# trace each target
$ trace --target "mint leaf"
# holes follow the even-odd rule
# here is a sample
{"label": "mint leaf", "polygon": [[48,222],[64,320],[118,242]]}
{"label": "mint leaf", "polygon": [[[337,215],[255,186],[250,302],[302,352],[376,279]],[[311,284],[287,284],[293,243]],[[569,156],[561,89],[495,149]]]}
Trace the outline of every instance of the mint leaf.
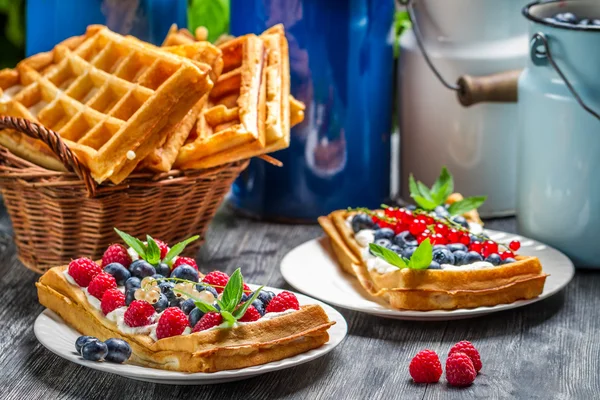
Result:
{"label": "mint leaf", "polygon": [[249,307],[257,298],[260,292],[263,288],[265,286],[260,286],[254,293],[252,297],[245,302],[244,303],[241,307],[237,308],[233,314],[233,315],[236,319],[240,319],[245,313]]}
{"label": "mint leaf", "polygon": [[187,245],[194,241],[199,239],[198,235],[190,237],[182,242],[176,244],[172,247],[171,247],[169,251],[165,257],[162,261],[165,263],[169,263],[184,250]]}
{"label": "mint leaf", "polygon": [[433,249],[429,238],[427,238],[419,245],[412,255],[408,264],[408,267],[412,269],[427,269],[431,263],[433,259],[432,253]]}
{"label": "mint leaf", "polygon": [[430,200],[428,200],[425,198],[421,196],[413,196],[413,198],[417,204],[418,205],[423,209],[427,211],[433,210],[439,204],[434,201]]}
{"label": "mint leaf", "polygon": [[412,173],[409,176],[409,187],[410,195],[413,199],[416,196],[421,196],[421,194],[414,177]]}
{"label": "mint leaf", "polygon": [[149,235],[147,235],[147,244],[145,258],[146,261],[151,264],[158,264],[160,261],[160,249],[154,239]]}
{"label": "mint leaf", "polygon": [[444,204],[447,199],[452,193],[454,189],[454,183],[452,175],[448,171],[446,167],[444,166],[441,171],[440,175],[433,185],[431,189],[431,193],[433,200],[439,204]]}
{"label": "mint leaf", "polygon": [[243,277],[239,268],[238,268],[230,277],[223,291],[220,305],[223,310],[226,311],[232,312],[239,303],[242,297],[243,291]]}
{"label": "mint leaf", "polygon": [[381,258],[390,264],[398,268],[404,268],[408,267],[408,266],[404,259],[395,252],[384,247],[370,242],[369,247],[373,254],[378,257]]}
{"label": "mint leaf", "polygon": [[454,203],[449,206],[448,211],[451,215],[461,215],[467,212],[478,208],[484,203],[488,196],[476,196],[474,197],[469,197]]}
{"label": "mint leaf", "polygon": [[236,320],[236,319],[230,312],[225,310],[221,310],[221,312],[220,312],[222,316],[224,321],[226,322],[228,326],[232,326],[235,324]]}
{"label": "mint leaf", "polygon": [[125,243],[136,251],[141,258],[145,259],[146,253],[145,249],[145,245],[138,239],[126,233],[121,231],[114,227],[115,232],[120,236]]}
{"label": "mint leaf", "polygon": [[421,196],[430,201],[434,201],[433,200],[430,190],[426,185],[419,181],[417,181],[417,186],[421,194]]}
{"label": "mint leaf", "polygon": [[410,195],[419,207],[425,210],[433,210],[438,204],[432,198],[430,190],[421,182],[416,182],[412,173],[409,177],[409,185]]}
{"label": "mint leaf", "polygon": [[195,306],[203,312],[205,313],[212,312],[219,312],[214,306],[202,301],[199,300],[194,302]]}
{"label": "mint leaf", "polygon": [[229,31],[229,13],[230,7],[229,0],[189,0],[188,3],[189,4],[187,13],[188,17],[188,26],[192,33],[198,26],[205,26],[208,30],[208,40],[214,42],[220,35]]}

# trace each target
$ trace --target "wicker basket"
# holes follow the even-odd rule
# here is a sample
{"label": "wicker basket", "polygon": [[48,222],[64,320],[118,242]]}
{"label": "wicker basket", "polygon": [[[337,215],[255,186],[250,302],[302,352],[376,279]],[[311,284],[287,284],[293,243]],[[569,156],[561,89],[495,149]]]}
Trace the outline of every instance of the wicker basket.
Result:
{"label": "wicker basket", "polygon": [[[50,171],[29,162],[0,147],[0,189],[13,224],[14,236],[21,262],[27,267],[40,273],[54,266],[66,264],[72,259],[85,256],[98,260],[110,244],[120,240],[114,231],[114,227],[138,237],[143,237],[147,234],[172,244],[196,234],[200,235],[202,239],[207,227],[236,177],[247,165],[247,160],[205,170],[193,171],[172,171],[158,175],[143,173],[133,174],[122,184],[101,186],[96,185],[86,168],[81,164],[56,133],[30,121],[11,117],[0,117],[0,129],[10,128],[22,132],[47,144],[60,159],[70,172]],[[194,243],[185,249],[188,255],[193,255],[203,240]]]}

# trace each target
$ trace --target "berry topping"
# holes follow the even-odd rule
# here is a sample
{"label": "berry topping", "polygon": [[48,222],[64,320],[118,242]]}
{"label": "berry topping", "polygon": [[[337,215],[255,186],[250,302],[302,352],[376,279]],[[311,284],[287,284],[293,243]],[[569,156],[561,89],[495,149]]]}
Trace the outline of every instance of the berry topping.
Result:
{"label": "berry topping", "polygon": [[293,293],[287,291],[283,291],[274,297],[266,308],[266,313],[273,312],[280,312],[285,311],[289,309],[299,310],[300,306],[296,297]]}
{"label": "berry topping", "polygon": [[477,252],[473,251],[469,251],[471,252],[468,252],[463,262],[464,262],[465,266],[467,264],[471,264],[479,261],[483,261],[483,257]]}
{"label": "berry topping", "polygon": [[169,250],[169,249],[168,245],[164,242],[160,240],[156,239],[154,239],[155,243],[156,243],[160,250],[160,259],[162,260],[167,254]]}
{"label": "berry topping", "polygon": [[195,327],[198,322],[204,315],[204,314],[201,310],[197,308],[193,308],[190,312],[188,316],[189,324],[192,328]]}
{"label": "berry topping", "polygon": [[483,256],[487,258],[490,255],[498,252],[498,244],[490,240],[487,240],[487,241],[483,243],[483,248],[481,252]]}
{"label": "berry topping", "polygon": [[514,254],[512,251],[504,251],[499,254],[502,260],[504,260],[508,258],[514,258],[515,255]]}
{"label": "berry topping", "polygon": [[416,383],[434,383],[438,382],[442,374],[442,367],[438,356],[434,351],[425,349],[419,352],[411,361],[409,367],[409,372],[411,376]]}
{"label": "berry topping", "polygon": [[126,305],[125,296],[122,292],[117,289],[107,289],[104,293],[101,299],[101,310],[105,315],[118,308]]}
{"label": "berry topping", "polygon": [[252,291],[249,286],[245,283],[243,283],[243,294],[248,294],[252,292]]}
{"label": "berry topping", "polygon": [[204,315],[195,326],[193,329],[193,332],[197,332],[206,330],[219,325],[222,323],[222,318],[221,314],[214,312],[209,312]]}
{"label": "berry topping", "polygon": [[485,261],[489,262],[493,265],[496,266],[501,264],[503,262],[499,254],[493,253],[486,257]]}
{"label": "berry topping", "polygon": [[127,309],[124,314],[124,320],[125,324],[131,327],[138,327],[148,325],[152,323],[152,318],[155,313],[153,306],[149,303],[145,301],[140,300],[136,300],[131,303]]}
{"label": "berry topping", "polygon": [[141,281],[139,278],[135,277],[130,277],[132,278],[127,279],[125,283],[125,286],[126,290],[134,289],[134,290],[141,287]]}
{"label": "berry topping", "polygon": [[274,293],[269,291],[263,290],[261,290],[258,295],[257,299],[261,301],[265,306],[268,305],[275,295]]}
{"label": "berry topping", "polygon": [[127,342],[123,340],[115,338],[110,338],[105,343],[107,347],[108,351],[107,355],[105,356],[105,360],[115,363],[122,363],[128,360],[132,352],[131,348]]}
{"label": "berry topping", "polygon": [[519,241],[515,240],[514,240],[509,243],[509,248],[514,252],[518,251],[520,249],[521,245]]}
{"label": "berry topping", "polygon": [[80,258],[75,260],[71,261],[68,267],[68,273],[75,281],[80,287],[87,287],[95,276],[102,272],[102,268],[93,261],[87,258]]}
{"label": "berry topping", "polygon": [[513,263],[517,261],[516,259],[510,257],[506,259],[505,258],[502,262],[502,265]]}
{"label": "berry topping", "polygon": [[382,239],[386,239],[390,241],[394,238],[395,234],[394,230],[390,228],[381,228],[379,229],[374,231],[374,238],[375,240]]}
{"label": "berry topping", "polygon": [[156,330],[156,335],[158,339],[179,335],[181,335],[188,325],[188,317],[181,309],[174,307],[170,307],[163,312],[158,322]]}
{"label": "berry topping", "polygon": [[159,313],[163,311],[169,307],[169,301],[165,294],[161,293],[159,296],[158,300],[156,302],[152,303],[152,305],[157,313]]}
{"label": "berry topping", "polygon": [[171,277],[174,278],[182,279],[195,282],[198,282],[199,277],[198,275],[198,271],[191,266],[186,264],[183,264],[172,270]]}
{"label": "berry topping", "polygon": [[258,312],[261,316],[264,316],[265,312],[265,303],[258,299],[252,303],[252,305]]}
{"label": "berry topping", "polygon": [[125,247],[119,244],[115,243],[108,246],[102,257],[102,265],[106,265],[114,263],[118,263],[128,269],[131,262],[131,258]]}
{"label": "berry topping", "polygon": [[188,265],[195,269],[195,270],[199,270],[196,262],[193,258],[187,257],[180,257],[172,264],[172,269],[174,269],[181,265]]}
{"label": "berry topping", "polygon": [[455,258],[452,252],[446,248],[444,247],[445,248],[440,248],[433,250],[433,261],[434,261],[441,265],[444,264],[448,264],[453,265],[455,262]]}
{"label": "berry topping", "polygon": [[454,252],[453,253],[455,260],[455,265],[462,266],[460,265],[464,265],[468,264],[465,262],[467,256],[467,252],[460,250],[458,250]]}
{"label": "berry topping", "polygon": [[88,293],[97,298],[102,299],[103,295],[108,289],[112,289],[118,287],[115,278],[111,275],[105,272],[101,272],[93,278],[88,287]]}
{"label": "berry topping", "polygon": [[183,301],[180,306],[181,310],[187,315],[189,315],[191,311],[195,308],[195,300],[190,298]]}
{"label": "berry topping", "polygon": [[130,272],[120,263],[114,262],[115,263],[105,264],[104,271],[114,277],[116,281],[118,286],[123,286],[125,283],[131,276]]}
{"label": "berry topping", "polygon": [[455,352],[450,354],[446,361],[446,379],[450,385],[459,387],[468,386],[472,384],[477,374],[472,361],[468,355],[462,352]]}
{"label": "berry topping", "polygon": [[107,344],[97,340],[93,341],[93,340],[86,343],[81,349],[81,354],[84,359],[92,361],[99,361],[105,358],[108,352]]}
{"label": "berry topping", "polygon": [[246,311],[245,314],[237,321],[244,322],[250,322],[259,320],[261,318],[261,314],[259,312],[255,307],[251,305]]}
{"label": "berry topping", "polygon": [[77,353],[81,355],[82,347],[91,341],[97,341],[99,340],[95,337],[91,336],[79,336],[75,343],[75,346]]}
{"label": "berry topping", "polygon": [[160,263],[155,266],[156,273],[161,275],[164,277],[169,277],[171,273],[171,268],[165,263]]}
{"label": "berry topping", "polygon": [[375,229],[375,223],[369,215],[360,213],[356,215],[352,218],[351,225],[355,234],[361,230],[368,229]]}
{"label": "berry topping", "polygon": [[221,293],[229,280],[229,276],[225,273],[218,271],[213,271],[206,275],[202,281],[204,283],[213,286],[218,293]]}
{"label": "berry topping", "polygon": [[461,341],[452,346],[448,354],[450,355],[456,352],[461,352],[467,355],[471,360],[476,371],[476,373],[480,371],[482,367],[482,363],[480,357],[480,355],[478,351],[471,342],[467,341]]}
{"label": "berry topping", "polygon": [[152,265],[146,261],[142,259],[132,262],[129,269],[132,276],[142,279],[146,277],[154,275],[156,273],[156,269]]}

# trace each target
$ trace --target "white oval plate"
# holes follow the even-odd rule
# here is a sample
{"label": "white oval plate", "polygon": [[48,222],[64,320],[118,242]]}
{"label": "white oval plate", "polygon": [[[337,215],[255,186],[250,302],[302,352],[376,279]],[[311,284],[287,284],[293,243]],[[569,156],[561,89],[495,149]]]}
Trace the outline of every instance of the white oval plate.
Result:
{"label": "white oval plate", "polygon": [[[341,314],[330,306],[302,294],[296,294],[301,305],[310,304],[317,304],[321,305],[331,320],[336,322],[329,330],[329,341],[321,347],[296,356],[262,365],[233,370],[221,371],[213,373],[189,373],[170,371],[128,364],[117,364],[106,362],[96,362],[85,360],[77,354],[74,347],[76,339],[81,335],[69,326],[56,314],[47,308],[37,318],[34,325],[34,333],[42,345],[52,352],[61,357],[80,365],[94,369],[123,376],[132,379],[156,383],[184,385],[197,385],[212,384],[245,379],[250,377],[299,365],[313,360],[326,354],[335,348],[345,338],[347,331],[347,323]],[[278,294],[283,290],[268,287],[264,288]],[[256,284],[250,287],[257,288]]]}
{"label": "white oval plate", "polygon": [[433,321],[461,319],[474,317],[523,306],[542,300],[556,293],[566,286],[574,276],[574,265],[562,252],[536,241],[513,234],[498,231],[486,230],[486,232],[493,240],[505,242],[520,240],[522,244],[518,254],[538,257],[542,264],[544,272],[548,274],[542,294],[537,298],[489,307],[481,307],[470,309],[423,311],[404,311],[392,309],[385,301],[369,295],[355,278],[343,272],[333,254],[328,239],[324,237],[311,240],[297,247],[288,253],[281,262],[281,272],[285,280],[297,290],[336,306],[352,310],[389,318],[408,320]]}

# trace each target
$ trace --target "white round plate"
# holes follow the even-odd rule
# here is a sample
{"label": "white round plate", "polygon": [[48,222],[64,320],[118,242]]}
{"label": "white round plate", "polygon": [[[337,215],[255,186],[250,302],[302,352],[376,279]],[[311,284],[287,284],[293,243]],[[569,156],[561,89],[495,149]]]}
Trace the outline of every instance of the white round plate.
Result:
{"label": "white round plate", "polygon": [[407,320],[434,321],[460,319],[473,317],[524,306],[544,299],[556,293],[566,286],[574,276],[574,266],[567,256],[555,249],[536,241],[513,234],[498,231],[486,230],[487,234],[494,240],[504,242],[515,240],[521,240],[520,255],[536,256],[540,259],[544,272],[548,274],[542,294],[537,298],[489,307],[481,307],[470,309],[423,311],[404,311],[392,309],[385,301],[371,296],[363,289],[358,280],[342,271],[330,247],[329,240],[325,237],[314,239],[295,248],[284,257],[281,264],[281,272],[285,280],[292,286],[298,290],[335,306],[384,317]]}
{"label": "white round plate", "polygon": [[[342,315],[330,306],[302,294],[296,294],[301,305],[310,304],[317,304],[322,305],[330,320],[337,322],[329,330],[329,342],[319,348],[310,351],[296,356],[262,365],[233,370],[221,371],[213,373],[189,373],[170,371],[128,364],[117,364],[106,362],[96,362],[85,360],[77,354],[74,347],[76,339],[81,335],[69,326],[56,314],[47,308],[37,318],[34,325],[34,333],[42,345],[59,356],[75,363],[94,369],[123,376],[128,378],[155,383],[185,385],[199,385],[220,383],[245,379],[254,376],[295,366],[308,362],[324,355],[331,351],[345,338],[347,331],[347,324]],[[278,294],[283,290],[268,287],[264,288]],[[257,288],[256,284],[250,287]]]}

